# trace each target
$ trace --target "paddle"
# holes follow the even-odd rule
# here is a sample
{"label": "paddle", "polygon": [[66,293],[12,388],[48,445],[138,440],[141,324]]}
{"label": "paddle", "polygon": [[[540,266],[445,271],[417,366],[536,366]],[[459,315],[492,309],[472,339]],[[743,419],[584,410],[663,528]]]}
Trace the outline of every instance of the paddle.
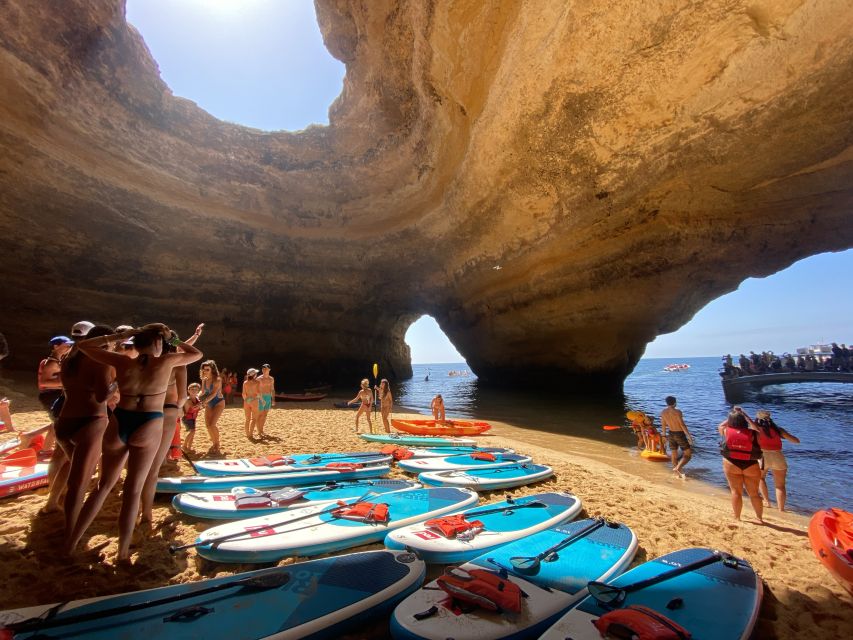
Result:
{"label": "paddle", "polygon": [[193,470],[196,475],[200,475],[200,474],[196,466],[193,462],[189,457],[185,451],[181,448],[181,454],[183,458],[187,461]]}
{"label": "paddle", "polygon": [[[374,410],[374,422],[377,418],[377,397],[376,384],[378,380],[378,363],[374,363],[373,366],[372,371],[374,379],[374,404],[373,402]],[[371,433],[373,432],[371,426]]]}
{"label": "paddle", "polygon": [[7,466],[27,467],[31,467],[36,465],[38,461],[37,453],[34,449],[26,448],[9,454],[0,459],[0,464]]}
{"label": "paddle", "polygon": [[597,518],[594,522],[545,550],[535,556],[530,557],[516,556],[510,558],[510,562],[516,571],[520,574],[529,576],[538,574],[542,561],[550,562],[557,559],[557,552],[563,549],[596,530],[608,524],[603,518]]}
{"label": "paddle", "polygon": [[603,430],[611,431],[618,430],[626,428],[630,428],[629,427],[618,425],[603,425]]}
{"label": "paddle", "polygon": [[705,566],[721,561],[728,566],[734,568],[738,567],[738,559],[730,555],[715,551],[710,556],[643,580],[620,587],[601,582],[588,582],[588,592],[602,605],[608,607],[618,607],[625,600],[627,593],[636,591]]}
{"label": "paddle", "polygon": [[365,453],[355,453],[351,454],[341,453],[319,454],[315,454],[298,464],[314,464],[325,459],[346,458],[372,458],[383,457],[387,455],[379,452],[369,452]]}
{"label": "paddle", "polygon": [[517,509],[526,508],[547,508],[548,505],[539,501],[531,501],[531,502],[519,504],[510,504],[504,507],[494,508],[476,512],[463,512],[462,514],[465,518],[474,517],[495,513],[512,511]]}
{"label": "paddle", "polygon": [[[211,545],[243,536],[247,536],[251,537],[251,531],[240,531],[201,541],[179,546],[170,545],[169,550],[170,554],[175,554],[176,552],[201,546]],[[273,524],[266,525],[266,528],[271,529],[278,527],[329,513],[341,507],[338,503],[333,506],[317,512],[308,514]],[[352,503],[345,503],[349,506],[360,503],[371,495],[377,495],[373,491],[369,491]],[[268,535],[279,535],[288,531],[280,531]]]}
{"label": "paddle", "polygon": [[279,568],[274,568],[265,573],[236,579],[212,586],[164,597],[102,610],[70,615],[60,618],[53,618],[59,613],[59,609],[67,603],[62,603],[53,607],[40,616],[22,621],[4,624],[4,629],[16,633],[36,631],[124,614],[143,609],[171,603],[235,587],[246,589],[266,590],[281,587],[290,580],[291,574],[283,571]]}

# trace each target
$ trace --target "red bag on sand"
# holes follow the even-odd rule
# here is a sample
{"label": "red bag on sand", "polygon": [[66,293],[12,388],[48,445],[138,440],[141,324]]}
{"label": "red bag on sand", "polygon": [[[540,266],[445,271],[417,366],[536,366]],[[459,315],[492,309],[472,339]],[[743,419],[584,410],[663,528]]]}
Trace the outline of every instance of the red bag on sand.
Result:
{"label": "red bag on sand", "polygon": [[481,569],[464,570],[457,568],[451,570],[437,579],[438,586],[445,591],[455,600],[471,604],[492,611],[501,612],[505,611],[517,613],[521,611],[522,599],[526,594],[515,584],[493,572]]}
{"label": "red bag on sand", "polygon": [[333,511],[332,514],[336,517],[364,522],[371,522],[386,523],[389,519],[389,508],[387,504],[383,503],[360,502],[352,505],[345,505]]}
{"label": "red bag on sand", "polygon": [[331,470],[335,470],[341,472],[353,471],[361,468],[365,465],[358,463],[332,462],[325,465],[325,469]]}
{"label": "red bag on sand", "polygon": [[487,452],[476,452],[469,454],[471,458],[476,460],[493,461],[498,460],[494,454]]}
{"label": "red bag on sand", "polygon": [[484,526],[482,522],[478,520],[468,522],[463,514],[458,514],[427,520],[424,524],[427,528],[435,529],[445,537],[449,539],[457,537],[461,533],[475,529],[483,530]]}
{"label": "red bag on sand", "polygon": [[613,610],[593,621],[593,625],[597,628],[602,637],[631,638],[635,640],[690,640],[692,634],[675,622],[658,612],[640,605],[631,605],[625,608]]}

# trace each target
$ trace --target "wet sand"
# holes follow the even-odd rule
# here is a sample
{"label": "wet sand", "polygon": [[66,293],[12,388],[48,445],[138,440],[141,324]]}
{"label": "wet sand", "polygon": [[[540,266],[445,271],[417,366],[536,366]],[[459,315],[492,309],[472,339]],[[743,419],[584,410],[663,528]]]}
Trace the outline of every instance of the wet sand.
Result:
{"label": "wet sand", "polygon": [[[666,464],[649,462],[630,455],[626,448],[494,422],[490,436],[478,438],[482,445],[511,447],[553,467],[557,475],[549,481],[513,490],[515,496],[546,490],[572,491],[583,500],[585,516],[603,516],[629,524],[639,537],[639,549],[634,565],[685,546],[709,546],[749,559],[764,580],[764,600],[753,638],[847,638],[853,630],[853,600],[817,561],[809,546],[806,517],[770,510],[765,512],[766,527],[757,525],[747,500],[742,523],[733,522],[727,493],[703,483],[673,479]],[[203,560],[192,553],[173,556],[167,552],[170,543],[189,543],[212,523],[174,513],[166,495],[157,498],[154,527],[149,537],[138,536],[132,548],[132,567],[115,565],[119,495],[116,489],[85,537],[72,564],[56,556],[62,537],[62,514],[38,514],[46,499],[46,488],[0,501],[0,552],[2,609],[55,602],[200,580],[255,569],[262,565],[225,565]],[[220,422],[224,457],[241,457],[278,452],[313,452],[375,449],[354,435],[354,411],[332,409],[330,399],[315,403],[281,403],[270,414],[266,429],[270,437],[266,442],[249,442],[243,434],[243,411],[235,407],[226,409]],[[2,380],[0,394],[11,397],[15,428],[25,430],[42,425],[47,417],[33,398],[13,391]],[[385,620],[348,637],[388,637]],[[197,456],[202,456],[210,443],[200,418],[195,441]],[[189,475],[189,465],[185,461],[164,468],[162,475]],[[501,498],[506,492],[484,493],[480,503]],[[395,467],[391,477],[407,477]],[[379,544],[357,549],[382,548]],[[427,577],[439,573],[433,567]],[[0,443],[11,436],[1,434]]]}

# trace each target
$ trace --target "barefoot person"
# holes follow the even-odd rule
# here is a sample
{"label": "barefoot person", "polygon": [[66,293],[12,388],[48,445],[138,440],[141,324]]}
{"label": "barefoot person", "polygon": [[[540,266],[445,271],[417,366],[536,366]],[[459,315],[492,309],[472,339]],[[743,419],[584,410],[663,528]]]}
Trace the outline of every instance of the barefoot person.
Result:
{"label": "barefoot person", "polygon": [[357,411],[355,418],[355,432],[359,434],[359,427],[360,419],[363,414],[366,417],[370,434],[373,430],[371,415],[371,409],[373,401],[373,395],[371,391],[368,379],[363,379],[360,384],[360,388],[356,396],[346,404],[352,405],[357,402],[361,403]]}
{"label": "barefoot person", "polygon": [[202,386],[201,403],[204,408],[205,424],[211,443],[210,452],[217,454],[220,452],[220,436],[218,428],[218,421],[225,407],[224,397],[222,391],[222,385],[223,381],[215,361],[208,360],[202,363],[200,371]]}
{"label": "barefoot person", "polygon": [[445,408],[443,399],[441,394],[437,394],[431,402],[431,410],[435,421],[445,422]]}
{"label": "barefoot person", "polygon": [[[62,361],[60,376],[64,388],[65,400],[55,425],[57,443],[69,462],[60,466],[45,509],[50,511],[58,500],[63,488],[67,488],[63,505],[65,520],[66,540],[70,537],[83,505],[84,498],[101,455],[103,437],[108,425],[107,402],[116,389],[115,372],[112,367],[91,358],[75,346]],[[95,338],[114,334],[114,329],[105,325],[94,325],[87,333],[87,338]],[[106,342],[100,349],[107,350],[113,346]]]}
{"label": "barefoot person", "polygon": [[257,377],[258,382],[259,408],[257,420],[257,429],[259,438],[264,438],[264,428],[270,409],[275,406],[275,380],[270,374],[271,368],[269,364],[263,364],[261,368],[261,375]]}
{"label": "barefoot person", "polygon": [[720,449],[723,460],[723,470],[730,488],[732,508],[736,520],[740,521],[743,504],[743,491],[746,490],[759,523],[763,525],[763,503],[758,491],[761,474],[758,462],[762,454],[758,441],[758,426],[743,411],[740,407],[735,407],[718,427],[718,432],[722,438]]}
{"label": "barefoot person", "polygon": [[257,427],[257,423],[259,411],[259,381],[257,380],[258,370],[254,368],[249,368],[246,373],[242,388],[243,405],[245,417],[245,423],[244,428],[247,439],[252,440],[254,432]]}
{"label": "barefoot person", "polygon": [[771,506],[770,496],[766,482],[767,472],[772,472],[778,509],[785,512],[787,463],[782,450],[782,439],[798,444],[801,442],[798,438],[777,425],[772,419],[768,410],[757,411],[755,423],[759,426],[758,439],[763,455],[760,463],[761,471],[760,490],[765,502],[765,506]]}
{"label": "barefoot person", "polygon": [[[163,404],[172,370],[177,366],[189,364],[201,359],[202,353],[190,345],[175,339],[172,344],[180,349],[177,353],[162,353],[163,340],[173,334],[164,324],[149,324],[138,330],[84,340],[78,344],[81,351],[94,360],[112,366],[115,370],[121,397],[104,437],[101,476],[98,488],[87,497],[65,551],[72,552],[94,519],[119,477],[126,461],[127,472],[122,491],[122,504],[119,517],[118,561],[123,562],[129,561],[131,540],[140,504],[142,489],[160,443],[163,426]],[[132,335],[138,357],[134,358],[102,350],[104,345],[116,339],[125,340]]]}
{"label": "barefoot person", "polygon": [[377,388],[380,405],[381,416],[386,433],[391,433],[390,416],[393,406],[393,398],[388,380],[383,378]]}
{"label": "barefoot person", "polygon": [[49,342],[51,346],[50,354],[40,362],[38,370],[38,398],[43,407],[49,412],[54,403],[62,394],[62,384],[60,378],[60,371],[61,359],[69,352],[73,345],[73,341],[66,336],[59,335],[52,338]]}
{"label": "barefoot person", "polygon": [[193,452],[193,443],[195,432],[197,416],[202,407],[199,397],[201,390],[201,385],[197,383],[191,383],[187,388],[187,397],[182,407],[183,413],[181,421],[187,432],[182,445],[183,452],[189,453]]}
{"label": "barefoot person", "polygon": [[[670,447],[673,472],[682,477],[684,476],[683,469],[692,457],[692,437],[684,421],[682,411],[676,408],[677,399],[673,396],[667,396],[665,400],[667,407],[663,409],[660,415],[663,437],[667,440]],[[679,457],[679,448],[682,452]]]}

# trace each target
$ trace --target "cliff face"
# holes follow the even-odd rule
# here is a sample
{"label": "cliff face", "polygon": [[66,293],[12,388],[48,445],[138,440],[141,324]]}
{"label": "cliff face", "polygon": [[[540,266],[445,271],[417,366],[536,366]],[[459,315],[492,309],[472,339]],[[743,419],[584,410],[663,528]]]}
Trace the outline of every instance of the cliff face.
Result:
{"label": "cliff face", "polygon": [[218,121],[185,99],[171,95],[139,34],[125,22],[123,2],[70,0],[60,4],[0,1],[0,235],[3,239],[3,327],[18,366],[33,366],[48,337],[82,318],[118,323],[164,321],[187,333],[201,319],[209,326],[201,347],[227,365],[272,361],[279,372],[309,379],[360,376],[377,360],[383,376],[406,377],[411,371],[403,335],[414,319],[430,313],[483,380],[494,382],[583,380],[617,387],[656,335],[677,329],[706,303],[753,275],[767,275],[809,254],[853,246],[853,7],[843,0],[604,2],[534,2],[317,0],[317,13],[327,46],[348,67],[342,94],[330,109],[330,125],[297,132],[264,132]]}

